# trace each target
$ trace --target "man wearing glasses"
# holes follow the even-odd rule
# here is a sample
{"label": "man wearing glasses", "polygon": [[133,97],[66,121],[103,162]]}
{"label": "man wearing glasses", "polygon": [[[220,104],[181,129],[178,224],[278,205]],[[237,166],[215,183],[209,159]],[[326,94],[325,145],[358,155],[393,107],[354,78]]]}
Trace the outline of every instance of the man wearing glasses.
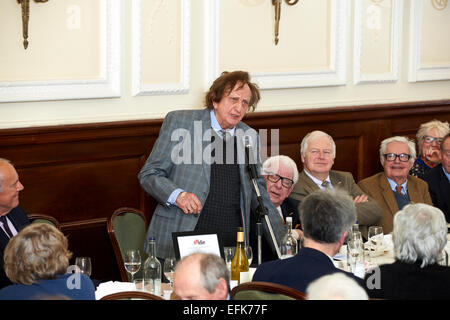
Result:
{"label": "man wearing glasses", "polygon": [[395,136],[382,141],[380,149],[380,160],[383,167],[384,171],[367,178],[358,183],[362,190],[372,197],[377,201],[383,212],[381,223],[384,233],[387,234],[391,232],[393,228],[393,216],[406,205],[410,203],[424,203],[432,205],[432,201],[428,190],[428,186],[426,182],[416,177],[409,175],[409,171],[412,167],[416,158],[416,152],[414,142],[405,137]]}
{"label": "man wearing glasses", "polygon": [[308,195],[320,189],[327,188],[336,188],[344,190],[352,197],[356,207],[357,219],[358,220],[354,222],[359,224],[362,235],[367,238],[367,230],[369,226],[376,225],[382,216],[382,212],[376,201],[364,194],[355,182],[351,173],[331,169],[333,165],[336,154],[336,147],[333,138],[325,132],[319,131],[313,131],[305,136],[301,144],[301,159],[303,163],[304,169],[299,175],[299,180],[292,192],[291,198],[301,201]]}

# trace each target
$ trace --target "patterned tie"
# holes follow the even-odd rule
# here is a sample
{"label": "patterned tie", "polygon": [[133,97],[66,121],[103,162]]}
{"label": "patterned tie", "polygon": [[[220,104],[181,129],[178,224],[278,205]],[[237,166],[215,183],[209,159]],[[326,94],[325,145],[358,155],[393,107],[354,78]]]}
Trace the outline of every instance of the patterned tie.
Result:
{"label": "patterned tie", "polygon": [[0,216],[0,222],[4,223],[3,224],[3,227],[5,231],[9,237],[10,238],[14,237],[13,236],[13,235],[8,225],[6,218],[6,216]]}
{"label": "patterned tie", "polygon": [[402,191],[402,186],[400,185],[396,185],[395,189],[397,193],[404,195],[404,193]]}
{"label": "patterned tie", "polygon": [[323,188],[330,188],[330,185],[328,181],[324,180],[321,185]]}

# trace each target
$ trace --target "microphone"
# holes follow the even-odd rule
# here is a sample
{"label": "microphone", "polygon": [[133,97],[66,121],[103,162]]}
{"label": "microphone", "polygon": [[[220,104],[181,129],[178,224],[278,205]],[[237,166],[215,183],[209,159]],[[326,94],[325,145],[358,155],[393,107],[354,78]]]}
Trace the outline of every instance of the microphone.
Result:
{"label": "microphone", "polygon": [[251,146],[252,148],[252,140],[250,136],[244,136],[245,156],[245,160],[249,176],[251,180],[255,180],[258,178],[256,162],[254,161],[253,160]]}

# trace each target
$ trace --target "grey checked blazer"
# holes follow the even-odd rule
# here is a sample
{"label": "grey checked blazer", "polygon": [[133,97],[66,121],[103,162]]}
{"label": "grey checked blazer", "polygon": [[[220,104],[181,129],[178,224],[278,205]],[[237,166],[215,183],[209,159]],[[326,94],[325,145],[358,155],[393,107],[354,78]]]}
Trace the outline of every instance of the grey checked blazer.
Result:
{"label": "grey checked blazer", "polygon": [[[200,215],[184,214],[182,210],[175,205],[167,205],[168,198],[175,189],[180,188],[188,192],[195,194],[204,206],[209,192],[211,165],[201,159],[206,147],[211,147],[211,140],[203,134],[211,129],[210,108],[201,110],[195,110],[175,111],[168,113],[163,123],[157,140],[154,145],[150,155],[138,176],[141,185],[158,203],[151,220],[147,234],[147,239],[155,236],[157,248],[157,257],[166,258],[173,253],[172,232],[193,231]],[[251,209],[257,208],[257,199],[251,186],[244,164],[239,164],[239,169],[241,181],[241,210],[247,244],[249,234]],[[269,212],[268,216],[278,243],[282,234],[282,225],[277,211],[271,202],[267,192],[264,178],[260,176],[258,180],[259,189],[265,205]],[[189,135],[192,143],[187,143],[188,149],[183,149],[191,152],[190,163],[174,164],[171,157],[173,152],[179,155],[178,151],[182,148],[182,142],[189,142]],[[255,131],[241,121],[235,128],[258,135]],[[259,156],[259,135],[257,138],[258,168],[262,168]],[[267,225],[263,222],[264,236],[268,239],[269,235]],[[263,250],[276,250],[273,248],[263,248]],[[237,139],[237,143],[242,143],[241,139]],[[147,250],[148,244],[143,247]]]}

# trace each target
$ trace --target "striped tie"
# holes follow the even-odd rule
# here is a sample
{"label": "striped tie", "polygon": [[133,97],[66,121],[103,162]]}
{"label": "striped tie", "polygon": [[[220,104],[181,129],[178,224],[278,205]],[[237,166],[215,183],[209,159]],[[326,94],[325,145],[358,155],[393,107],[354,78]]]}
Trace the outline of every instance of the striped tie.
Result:
{"label": "striped tie", "polygon": [[4,231],[6,232],[10,239],[11,237],[12,239],[13,235],[12,232],[9,227],[8,224],[7,219],[6,221],[6,216],[0,216],[0,222],[4,223],[3,224]]}

